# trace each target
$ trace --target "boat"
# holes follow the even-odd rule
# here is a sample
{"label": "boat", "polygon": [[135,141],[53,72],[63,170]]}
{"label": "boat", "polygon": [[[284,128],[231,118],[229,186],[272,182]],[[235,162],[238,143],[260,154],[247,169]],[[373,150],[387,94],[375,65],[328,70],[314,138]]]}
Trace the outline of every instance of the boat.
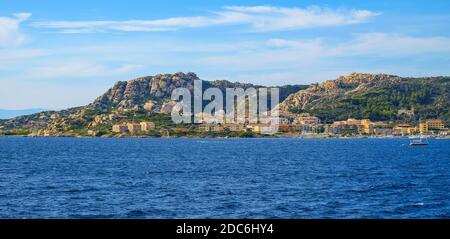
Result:
{"label": "boat", "polygon": [[425,146],[429,144],[428,139],[425,137],[422,136],[418,139],[413,139],[410,141],[410,145],[413,146]]}
{"label": "boat", "polygon": [[[410,139],[410,146],[427,146],[429,143],[427,138],[423,136],[422,132],[420,132],[420,136],[417,140],[417,138],[412,138],[410,137],[411,141]],[[420,118],[419,120],[419,126],[420,124]]]}

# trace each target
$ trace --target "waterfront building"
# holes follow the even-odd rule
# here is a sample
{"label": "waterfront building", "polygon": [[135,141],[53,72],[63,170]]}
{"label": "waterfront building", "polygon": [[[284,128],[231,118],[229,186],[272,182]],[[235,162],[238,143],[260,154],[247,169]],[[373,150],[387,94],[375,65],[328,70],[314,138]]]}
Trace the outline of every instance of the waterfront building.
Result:
{"label": "waterfront building", "polygon": [[385,128],[374,128],[374,133],[375,135],[386,136],[390,136],[395,134],[394,130],[393,129]]}
{"label": "waterfront building", "polygon": [[373,134],[374,132],[374,126],[375,124],[368,119],[365,119],[361,120],[359,127],[362,132],[366,134]]}
{"label": "waterfront building", "polygon": [[264,124],[260,123],[258,124],[251,124],[246,126],[246,129],[248,132],[263,133],[263,127],[270,127],[270,125],[268,124]]}
{"label": "waterfront building", "polygon": [[447,129],[441,119],[432,119],[430,120],[426,120],[426,122],[424,123],[420,123],[419,128],[421,133],[427,133],[431,131],[436,132],[444,131],[448,131],[448,129]]}
{"label": "waterfront building", "polygon": [[319,128],[320,130],[321,125],[315,124],[303,124],[301,125],[297,125],[295,131],[301,132],[303,134],[312,134],[319,133]]}
{"label": "waterfront building", "polygon": [[278,126],[278,130],[281,132],[296,132],[297,130],[296,131],[296,126],[291,124],[281,124]]}
{"label": "waterfront building", "polygon": [[320,119],[318,117],[312,116],[298,116],[300,117],[296,117],[293,122],[294,124],[307,125],[315,125],[320,124]]}
{"label": "waterfront building", "polygon": [[403,135],[408,134],[406,135],[411,135],[416,133],[418,132],[418,128],[414,127],[410,124],[397,124],[393,129],[395,132],[396,130],[398,134],[399,133]]}
{"label": "waterfront building", "polygon": [[334,133],[338,133],[342,131],[350,132],[354,132],[368,134],[375,134],[375,129],[386,128],[388,127],[387,123],[383,122],[373,122],[369,119],[364,119],[360,120],[352,118],[350,118],[345,121],[335,121],[330,127],[329,131]]}
{"label": "waterfront building", "polygon": [[336,134],[339,134],[343,132],[350,133],[358,133],[359,128],[361,124],[361,121],[359,120],[353,119],[349,119],[345,121],[335,121],[331,126],[331,131]]}

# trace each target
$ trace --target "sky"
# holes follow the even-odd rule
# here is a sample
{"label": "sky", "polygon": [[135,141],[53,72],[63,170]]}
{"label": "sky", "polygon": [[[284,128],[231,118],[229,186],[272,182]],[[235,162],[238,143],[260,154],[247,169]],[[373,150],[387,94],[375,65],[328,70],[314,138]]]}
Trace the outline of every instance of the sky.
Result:
{"label": "sky", "polygon": [[290,84],[308,84],[332,79],[354,72],[392,74],[402,76],[431,76],[450,75],[450,0],[417,0],[317,1],[295,0],[260,1],[256,0],[238,1],[231,0],[185,1],[180,0],[150,1],[79,0],[75,1],[37,0],[0,0],[0,108],[9,109],[41,108],[50,109],[61,109],[88,104],[112,86],[116,81],[163,73],[194,72],[203,80],[229,80],[270,86]]}

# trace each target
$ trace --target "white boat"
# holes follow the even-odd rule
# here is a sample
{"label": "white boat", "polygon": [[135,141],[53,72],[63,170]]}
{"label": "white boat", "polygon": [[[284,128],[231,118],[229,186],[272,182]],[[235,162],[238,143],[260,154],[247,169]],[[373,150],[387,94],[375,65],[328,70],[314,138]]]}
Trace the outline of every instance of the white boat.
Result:
{"label": "white boat", "polygon": [[[412,138],[410,137],[411,141],[410,139],[410,145],[413,146],[427,146],[429,143],[427,138],[423,136],[422,132],[421,131],[420,136],[417,140],[417,138]],[[420,126],[420,122],[421,122],[419,118],[419,124]]]}
{"label": "white boat", "polygon": [[429,144],[428,139],[425,137],[422,136],[418,139],[413,139],[410,141],[410,145],[413,146],[425,146]]}

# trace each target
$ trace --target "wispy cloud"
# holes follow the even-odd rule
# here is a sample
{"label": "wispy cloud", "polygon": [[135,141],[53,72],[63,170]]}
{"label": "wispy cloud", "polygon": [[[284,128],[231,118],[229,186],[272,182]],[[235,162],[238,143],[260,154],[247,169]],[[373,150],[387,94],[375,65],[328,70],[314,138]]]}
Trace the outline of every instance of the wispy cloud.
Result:
{"label": "wispy cloud", "polygon": [[316,7],[300,8],[296,8],[265,6],[241,7],[243,6],[228,6],[204,16],[177,17],[153,20],[100,21],[43,21],[30,23],[33,27],[50,29],[54,29],[61,33],[88,33],[121,31],[128,32],[165,31],[172,31],[184,28],[197,28],[224,25],[246,25],[252,31],[256,31],[260,32],[290,30],[317,27],[336,26],[363,23],[367,21],[372,17],[379,15],[378,13],[367,10],[343,9],[336,9]]}
{"label": "wispy cloud", "polygon": [[144,67],[143,65],[135,64],[125,64],[118,66],[107,66],[102,64],[92,63],[79,63],[75,62],[67,63],[60,64],[55,64],[32,68],[29,72],[29,76],[36,76],[39,78],[56,78],[60,77],[67,78],[92,77],[107,76],[116,76],[131,72],[136,71]]}
{"label": "wispy cloud", "polygon": [[241,15],[244,23],[249,24],[254,31],[273,31],[299,29],[317,27],[336,26],[356,24],[366,22],[372,17],[379,15],[378,13],[367,10],[343,9],[335,9],[318,7],[298,8],[292,8],[265,6],[257,6],[249,7],[233,6],[224,8],[229,11],[221,14],[226,15]]}
{"label": "wispy cloud", "polygon": [[441,54],[450,53],[450,37],[421,37],[387,33],[368,33],[366,34],[358,34],[353,41],[346,44],[336,46],[331,52],[338,55],[369,55],[375,57],[381,57],[379,56],[390,57],[407,56],[423,54]]}
{"label": "wispy cloud", "polygon": [[376,33],[356,34],[353,39],[346,42],[333,44],[327,44],[317,39],[313,40],[300,40],[272,39],[268,41],[268,45],[278,48],[288,48],[292,50],[307,52],[314,52],[314,54],[322,56],[360,56],[385,57],[397,57],[417,55],[421,54],[450,53],[450,37],[418,37],[398,34],[374,32]]}
{"label": "wispy cloud", "polygon": [[[295,40],[289,39],[272,39],[264,43],[255,43],[256,48],[249,51],[245,49],[239,51],[220,54],[213,54],[197,59],[198,64],[211,69],[218,69],[225,68],[234,75],[239,75],[239,80],[256,83],[260,83],[261,79],[264,83],[275,82],[294,83],[320,81],[332,76],[356,71],[379,72],[410,75],[413,69],[417,69],[417,76],[427,71],[429,76],[437,72],[443,72],[422,63],[418,65],[413,61],[405,61],[404,58],[419,59],[434,63],[441,56],[447,56],[450,52],[450,37],[423,37],[384,33],[355,34],[352,39],[336,42],[331,42],[320,38]],[[273,74],[281,72],[286,75]],[[271,75],[274,77],[266,77]]]}
{"label": "wispy cloud", "polygon": [[15,46],[16,46],[23,42],[25,38],[24,37],[20,32],[20,24],[29,18],[32,15],[29,13],[17,13],[12,15],[14,16],[12,17],[0,17],[0,48],[4,47]]}

